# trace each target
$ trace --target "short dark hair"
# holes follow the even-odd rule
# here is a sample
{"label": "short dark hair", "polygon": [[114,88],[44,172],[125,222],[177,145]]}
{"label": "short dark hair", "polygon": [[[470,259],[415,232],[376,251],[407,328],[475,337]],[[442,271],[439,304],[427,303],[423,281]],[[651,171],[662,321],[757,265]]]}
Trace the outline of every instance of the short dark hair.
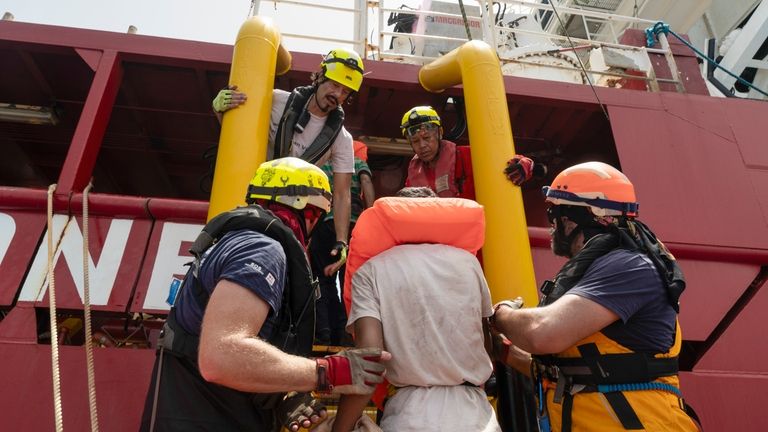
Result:
{"label": "short dark hair", "polygon": [[437,194],[433,190],[428,187],[405,187],[401,189],[396,193],[396,197],[417,198],[426,198],[437,197]]}

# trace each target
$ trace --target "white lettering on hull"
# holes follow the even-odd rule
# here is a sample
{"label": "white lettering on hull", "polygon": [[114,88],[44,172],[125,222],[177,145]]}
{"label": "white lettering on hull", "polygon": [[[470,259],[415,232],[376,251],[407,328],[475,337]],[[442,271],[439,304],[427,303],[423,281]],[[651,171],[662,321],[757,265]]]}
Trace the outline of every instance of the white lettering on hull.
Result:
{"label": "white lettering on hull", "polygon": [[163,229],[159,243],[157,255],[152,268],[152,273],[142,308],[150,310],[168,310],[169,306],[166,301],[172,279],[175,274],[182,275],[186,274],[187,269],[184,265],[193,259],[188,255],[180,255],[179,251],[183,242],[193,242],[202,229],[204,225],[192,224],[184,224],[168,222],[163,225]]}
{"label": "white lettering on hull", "polygon": [[[92,256],[88,256],[91,304],[96,305],[106,305],[109,300],[126,246],[133,221],[125,219],[113,219],[110,224],[98,263],[94,263]],[[84,292],[83,257],[83,235],[79,225],[73,220],[64,215],[54,215],[54,242],[55,246],[54,269],[59,258],[63,254],[67,269],[71,275],[81,300]],[[47,268],[47,260],[48,252],[46,231],[43,238],[43,242],[37,251],[33,264],[25,281],[19,297],[19,301],[43,301],[48,287]]]}

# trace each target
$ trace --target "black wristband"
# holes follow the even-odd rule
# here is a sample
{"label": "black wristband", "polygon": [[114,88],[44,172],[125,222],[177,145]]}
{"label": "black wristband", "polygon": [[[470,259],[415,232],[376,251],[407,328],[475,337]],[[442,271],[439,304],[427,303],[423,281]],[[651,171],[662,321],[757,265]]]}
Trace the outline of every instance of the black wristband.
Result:
{"label": "black wristband", "polygon": [[332,390],[332,386],[330,384],[328,380],[327,371],[328,362],[324,359],[317,358],[316,360],[317,383],[316,390],[322,393],[328,393]]}

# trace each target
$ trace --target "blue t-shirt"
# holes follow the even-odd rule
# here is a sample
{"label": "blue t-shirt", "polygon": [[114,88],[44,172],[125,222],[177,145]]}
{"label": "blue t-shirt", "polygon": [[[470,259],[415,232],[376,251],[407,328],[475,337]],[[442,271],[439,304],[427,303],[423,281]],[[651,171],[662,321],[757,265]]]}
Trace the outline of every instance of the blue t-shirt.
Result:
{"label": "blue t-shirt", "polygon": [[617,314],[621,318],[602,330],[605,335],[633,351],[644,352],[666,352],[674,342],[676,317],[676,313],[669,303],[664,285],[656,269],[648,257],[640,253],[621,249],[617,249],[595,260],[585,273],[583,278],[567,293],[580,296],[596,302]]}
{"label": "blue t-shirt", "polygon": [[[226,280],[239,284],[257,295],[269,305],[271,310],[258,336],[265,339],[269,337],[282,301],[286,264],[286,255],[280,243],[266,235],[250,230],[244,229],[227,233],[213,246],[204,253],[198,275],[199,282],[210,296],[219,280]],[[174,307],[175,318],[184,329],[195,335],[199,335],[204,311],[202,311],[196,300],[191,286],[183,286]],[[185,278],[184,285],[197,282],[189,271]]]}

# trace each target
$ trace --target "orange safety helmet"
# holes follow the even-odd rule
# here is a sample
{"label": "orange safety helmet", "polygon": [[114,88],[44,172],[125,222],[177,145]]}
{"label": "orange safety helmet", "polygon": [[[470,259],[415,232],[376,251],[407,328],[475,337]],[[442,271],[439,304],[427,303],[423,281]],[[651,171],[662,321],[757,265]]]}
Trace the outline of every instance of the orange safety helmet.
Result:
{"label": "orange safety helmet", "polygon": [[622,172],[607,164],[600,162],[587,162],[569,167],[556,176],[551,185],[542,189],[547,201],[557,205],[587,206],[595,216],[620,216],[637,217],[639,205],[636,201],[635,191],[631,182]]}

